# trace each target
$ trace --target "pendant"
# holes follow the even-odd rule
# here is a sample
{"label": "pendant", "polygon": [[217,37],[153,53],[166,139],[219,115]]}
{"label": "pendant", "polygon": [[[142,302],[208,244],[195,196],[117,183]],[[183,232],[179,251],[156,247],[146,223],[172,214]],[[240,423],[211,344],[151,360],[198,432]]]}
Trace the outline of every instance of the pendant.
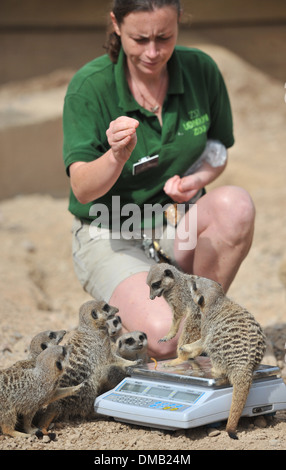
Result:
{"label": "pendant", "polygon": [[159,109],[159,105],[157,105],[155,106],[150,109],[152,113],[157,113]]}

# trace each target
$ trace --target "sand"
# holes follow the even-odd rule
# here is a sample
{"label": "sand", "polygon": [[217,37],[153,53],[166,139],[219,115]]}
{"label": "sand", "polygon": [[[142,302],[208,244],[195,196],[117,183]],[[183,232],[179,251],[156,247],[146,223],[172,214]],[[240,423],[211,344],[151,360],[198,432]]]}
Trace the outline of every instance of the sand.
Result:
{"label": "sand", "polygon": [[[251,311],[266,330],[273,343],[275,359],[283,370],[284,349],[286,334],[286,192],[285,177],[286,173],[285,142],[286,109],[284,84],[255,68],[224,48],[204,44],[202,48],[211,54],[219,64],[227,83],[233,108],[236,143],[229,153],[229,163],[225,172],[214,185],[231,184],[242,186],[250,192],[257,209],[256,227],[253,245],[229,292],[230,296]],[[55,198],[47,194],[18,195],[0,202],[0,238],[1,252],[0,277],[0,367],[5,367],[26,356],[30,338],[43,329],[71,329],[76,326],[79,306],[91,297],[82,290],[74,274],[71,253],[71,230],[72,218],[67,209],[68,197]],[[273,417],[242,418],[239,425],[239,441],[231,440],[225,432],[225,423],[215,429],[205,426],[184,431],[165,431],[120,423],[108,418],[55,424],[56,439],[52,441],[32,437],[24,440],[0,435],[0,450],[90,450],[103,452],[109,450],[181,451],[204,450],[286,450],[286,411],[280,411]],[[282,373],[285,378],[285,367]]]}

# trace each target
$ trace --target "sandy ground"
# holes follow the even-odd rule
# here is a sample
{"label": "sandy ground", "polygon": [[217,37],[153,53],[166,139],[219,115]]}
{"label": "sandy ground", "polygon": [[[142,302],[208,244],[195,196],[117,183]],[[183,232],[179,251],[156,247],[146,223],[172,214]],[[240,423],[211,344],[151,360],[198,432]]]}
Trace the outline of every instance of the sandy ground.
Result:
{"label": "sandy ground", "polygon": [[[226,171],[216,184],[236,184],[244,187],[252,194],[257,210],[256,230],[252,248],[229,291],[229,295],[250,310],[266,330],[273,343],[276,359],[283,369],[284,349],[286,337],[286,270],[285,266],[286,246],[286,188],[285,184],[286,164],[285,153],[286,149],[285,138],[286,112],[284,84],[264,74],[225,49],[204,44],[202,48],[211,54],[217,61],[225,77],[232,102],[235,125],[236,144],[230,152],[230,161]],[[76,326],[79,306],[90,297],[83,292],[74,274],[71,256],[71,229],[72,218],[67,209],[67,198],[55,199],[48,195],[20,196],[0,202],[0,240],[1,252],[0,275],[0,366],[5,367],[26,356],[30,338],[43,329],[71,329]],[[239,425],[239,441],[230,440],[224,430],[225,423],[216,429],[204,427],[183,431],[164,431],[130,425],[103,418],[86,422],[60,423],[55,425],[56,439],[49,442],[32,437],[25,440],[0,435],[0,450],[63,450],[155,450],[159,451],[202,450],[286,450],[286,411],[282,411],[270,418],[242,418]]]}

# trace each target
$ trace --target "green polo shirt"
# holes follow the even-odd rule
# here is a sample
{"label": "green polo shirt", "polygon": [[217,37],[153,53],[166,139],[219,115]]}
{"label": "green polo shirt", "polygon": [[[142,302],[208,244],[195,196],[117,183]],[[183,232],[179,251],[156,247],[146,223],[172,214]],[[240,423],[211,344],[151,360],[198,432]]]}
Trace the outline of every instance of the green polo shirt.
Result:
{"label": "green polo shirt", "polygon": [[[63,117],[64,142],[63,153],[66,170],[69,175],[69,165],[77,161],[90,162],[104,154],[109,148],[106,132],[111,121],[123,115],[137,119],[141,123],[137,129],[137,144],[116,183],[106,195],[88,204],[79,203],[71,190],[70,197],[69,210],[78,217],[87,221],[93,221],[94,217],[93,204],[104,204],[112,212],[112,196],[120,196],[120,209],[126,204],[135,203],[143,210],[144,204],[167,204],[170,200],[163,190],[165,182],[171,177],[177,174],[182,176],[185,172],[200,156],[208,139],[218,139],[228,148],[234,144],[232,117],[228,94],[221,73],[212,59],[200,50],[177,46],[168,63],[169,85],[162,112],[163,125],[161,126],[156,115],[141,107],[134,99],[129,89],[124,72],[125,55],[121,49],[117,64],[113,64],[106,54],[88,63],[77,72],[70,82],[65,99]],[[133,164],[143,157],[159,155],[159,163],[157,167],[149,169],[139,174],[133,175]]]}

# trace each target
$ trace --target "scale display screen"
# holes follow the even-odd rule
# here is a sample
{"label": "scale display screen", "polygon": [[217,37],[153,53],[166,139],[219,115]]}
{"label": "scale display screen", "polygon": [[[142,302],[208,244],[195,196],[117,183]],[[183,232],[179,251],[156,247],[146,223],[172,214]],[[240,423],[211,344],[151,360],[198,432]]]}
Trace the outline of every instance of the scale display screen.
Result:
{"label": "scale display screen", "polygon": [[122,384],[117,391],[120,392],[130,393],[134,394],[148,397],[152,397],[162,399],[168,398],[174,400],[182,401],[186,403],[192,404],[196,402],[201,395],[202,397],[202,393],[194,391],[190,391],[178,390],[169,387],[155,386],[147,386],[147,384],[143,384],[131,382],[127,380],[127,381]]}
{"label": "scale display screen", "polygon": [[171,393],[169,389],[164,389],[155,387],[151,387],[146,393],[146,395],[160,398],[164,398],[168,397]]}
{"label": "scale display screen", "polygon": [[119,391],[128,392],[139,393],[143,393],[143,392],[146,388],[146,386],[142,386],[142,385],[130,382],[125,382],[122,387],[120,387]]}
{"label": "scale display screen", "polygon": [[178,391],[180,392],[175,393],[174,397],[175,399],[184,401],[190,403],[194,403],[202,394],[200,393],[190,392]]}

